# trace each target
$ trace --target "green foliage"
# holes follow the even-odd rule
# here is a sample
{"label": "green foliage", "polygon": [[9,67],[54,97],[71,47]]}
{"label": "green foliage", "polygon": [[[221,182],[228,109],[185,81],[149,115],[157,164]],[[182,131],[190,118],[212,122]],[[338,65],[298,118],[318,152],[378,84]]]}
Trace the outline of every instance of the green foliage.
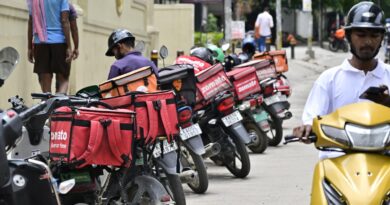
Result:
{"label": "green foliage", "polygon": [[218,45],[221,39],[223,39],[223,33],[221,32],[213,32],[207,33],[195,32],[194,39],[195,37],[194,41],[196,46],[203,46],[207,44],[207,43],[211,43],[215,45]]}
{"label": "green foliage", "polygon": [[207,32],[216,32],[218,31],[217,18],[211,13],[208,14],[207,25]]}

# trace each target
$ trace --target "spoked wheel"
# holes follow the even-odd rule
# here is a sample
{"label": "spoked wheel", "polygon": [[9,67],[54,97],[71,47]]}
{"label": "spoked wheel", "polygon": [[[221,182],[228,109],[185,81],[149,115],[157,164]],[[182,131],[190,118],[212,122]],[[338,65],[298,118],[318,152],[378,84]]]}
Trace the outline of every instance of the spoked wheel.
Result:
{"label": "spoked wheel", "polygon": [[225,159],[224,164],[229,171],[235,176],[239,178],[244,178],[249,174],[250,170],[250,161],[249,156],[244,143],[236,136],[232,135],[229,132],[229,140],[232,140],[232,142],[235,148],[235,152],[230,154],[234,155],[231,160],[226,160]]}
{"label": "spoked wheel", "polygon": [[268,119],[270,126],[270,130],[266,133],[269,139],[269,143],[267,143],[271,146],[276,146],[281,142],[283,135],[283,131],[282,124],[283,120],[272,114],[270,114]]}
{"label": "spoked wheel", "polygon": [[187,183],[190,188],[196,193],[201,194],[206,192],[208,188],[208,177],[206,169],[206,166],[204,165],[203,158],[190,150],[186,149],[187,148],[182,148],[182,158],[181,156],[182,163],[184,167],[188,167],[192,170],[196,172],[194,180],[193,180],[189,183]]}
{"label": "spoked wheel", "polygon": [[253,144],[252,144],[248,146],[251,151],[255,153],[263,153],[266,149],[268,146],[268,138],[266,134],[262,131],[252,122],[245,122],[244,125],[246,129],[250,136],[255,136]]}

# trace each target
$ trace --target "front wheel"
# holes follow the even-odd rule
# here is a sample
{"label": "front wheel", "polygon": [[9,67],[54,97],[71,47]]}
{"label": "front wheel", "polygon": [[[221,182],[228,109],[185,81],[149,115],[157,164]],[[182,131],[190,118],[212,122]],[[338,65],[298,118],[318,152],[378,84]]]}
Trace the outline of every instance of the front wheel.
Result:
{"label": "front wheel", "polygon": [[329,50],[334,51],[332,52],[336,52],[338,49],[337,41],[335,40],[331,41],[329,41]]}
{"label": "front wheel", "polygon": [[272,146],[277,146],[282,141],[283,135],[283,130],[282,126],[283,120],[279,118],[275,115],[274,114],[270,114],[268,120],[270,125],[270,129],[267,133],[267,135],[269,139],[269,145]]}
{"label": "front wheel", "polygon": [[252,152],[257,153],[263,153],[266,149],[268,146],[268,138],[266,134],[257,127],[257,125],[252,122],[245,122],[244,125],[246,129],[250,136],[255,136],[254,138],[254,142],[250,145],[248,147]]}
{"label": "front wheel", "polygon": [[224,164],[229,171],[235,176],[239,178],[244,178],[249,174],[250,170],[250,161],[248,153],[245,145],[238,137],[233,135],[229,132],[228,132],[230,136],[229,135],[229,140],[232,140],[232,142],[235,148],[233,153],[234,157],[232,160],[226,160],[225,159]]}
{"label": "front wheel", "polygon": [[206,170],[206,166],[204,165],[203,158],[190,150],[183,150],[182,162],[183,166],[187,166],[189,167],[196,172],[195,179],[191,181],[188,185],[195,193],[202,194],[206,192],[208,188],[208,175]]}

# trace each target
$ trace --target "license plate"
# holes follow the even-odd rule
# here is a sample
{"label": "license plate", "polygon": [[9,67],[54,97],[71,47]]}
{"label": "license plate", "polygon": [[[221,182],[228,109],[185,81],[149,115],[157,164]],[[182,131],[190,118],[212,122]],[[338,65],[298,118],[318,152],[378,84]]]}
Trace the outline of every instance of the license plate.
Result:
{"label": "license plate", "polygon": [[267,104],[265,105],[270,105],[277,102],[287,101],[287,97],[286,96],[279,93],[276,95],[274,95],[270,97],[264,99],[264,102]]}
{"label": "license plate", "polygon": [[194,124],[190,126],[183,129],[180,129],[180,136],[182,140],[186,140],[193,137],[201,134],[202,132],[202,131],[198,123],[197,123],[195,124]]}
{"label": "license plate", "polygon": [[243,118],[241,114],[240,115],[239,111],[236,111],[222,118],[222,121],[226,127],[228,127],[235,123],[236,123],[242,120]]}
{"label": "license plate", "polygon": [[[176,142],[173,141],[172,143],[168,143],[167,139],[166,141],[165,139],[163,142],[163,153],[166,154],[173,151],[177,150],[178,147],[177,146]],[[156,145],[153,151],[153,155],[156,159],[157,158],[161,156],[161,151],[160,142],[156,142]]]}

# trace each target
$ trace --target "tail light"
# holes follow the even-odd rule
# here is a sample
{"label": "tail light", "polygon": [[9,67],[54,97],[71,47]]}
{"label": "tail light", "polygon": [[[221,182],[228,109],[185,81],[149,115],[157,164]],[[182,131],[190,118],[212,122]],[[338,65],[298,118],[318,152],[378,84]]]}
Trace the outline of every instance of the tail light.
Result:
{"label": "tail light", "polygon": [[219,103],[217,107],[218,111],[219,111],[226,114],[226,113],[230,113],[234,110],[233,109],[235,102],[233,96],[229,96],[231,97],[228,97],[224,99]]}
{"label": "tail light", "polygon": [[242,111],[249,109],[253,109],[257,106],[258,102],[258,99],[250,99],[246,101],[245,101],[240,105],[238,107],[239,110]]}
{"label": "tail light", "polygon": [[187,106],[183,107],[178,109],[178,117],[179,123],[183,126],[181,127],[185,127],[185,125],[191,122],[192,115],[192,111],[191,107]]}
{"label": "tail light", "polygon": [[274,89],[273,84],[271,84],[267,85],[266,87],[264,87],[263,91],[263,95],[265,96],[269,96],[273,95],[274,91]]}

